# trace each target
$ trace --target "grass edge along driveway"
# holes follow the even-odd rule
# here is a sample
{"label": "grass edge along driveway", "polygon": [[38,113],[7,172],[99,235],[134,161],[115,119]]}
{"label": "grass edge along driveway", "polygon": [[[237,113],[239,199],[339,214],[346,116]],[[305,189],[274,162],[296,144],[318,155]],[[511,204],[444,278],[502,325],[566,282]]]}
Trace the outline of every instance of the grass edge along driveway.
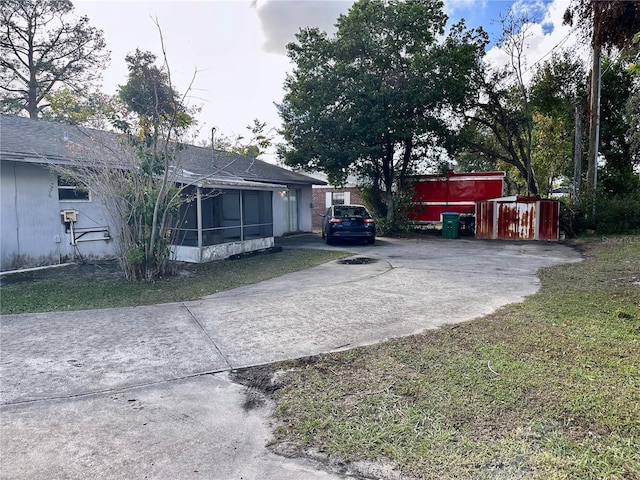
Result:
{"label": "grass edge along driveway", "polygon": [[[353,465],[357,461],[374,462],[399,469],[403,479],[537,479],[640,479],[640,274],[640,237],[624,237],[607,241],[582,243],[585,261],[541,269],[541,290],[521,303],[511,305],[481,319],[375,345],[236,373],[245,383],[264,384],[276,402],[277,425],[272,448],[290,453],[320,452],[339,464]],[[278,371],[268,383],[264,380]]]}

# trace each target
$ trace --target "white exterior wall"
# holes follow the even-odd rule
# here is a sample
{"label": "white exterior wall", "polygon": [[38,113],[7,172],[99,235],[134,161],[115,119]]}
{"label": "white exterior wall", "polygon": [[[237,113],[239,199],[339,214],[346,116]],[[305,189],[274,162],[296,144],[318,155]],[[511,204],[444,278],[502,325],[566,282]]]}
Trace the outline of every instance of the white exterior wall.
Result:
{"label": "white exterior wall", "polygon": [[[302,187],[289,187],[289,189],[298,189],[297,206],[298,210],[297,215],[298,228],[294,231],[301,232],[312,232],[312,188],[310,185]],[[273,233],[274,237],[279,237],[291,232],[287,230],[288,222],[288,203],[285,196],[284,191],[274,191],[273,196],[273,213],[274,229]]]}
{"label": "white exterior wall", "polygon": [[[108,225],[102,206],[98,202],[76,201],[59,201],[58,197],[56,176],[45,167],[37,164],[7,161],[1,161],[0,166],[1,190],[1,203],[0,270],[5,271],[17,268],[60,263],[76,257],[76,253],[71,243],[71,235],[65,232],[65,226],[61,219],[60,210],[71,209],[78,211],[76,227],[82,229]],[[113,257],[113,243],[101,239],[97,241],[85,241],[78,243],[78,252],[86,259]]]}
{"label": "white exterior wall", "polygon": [[287,217],[287,203],[284,198],[283,191],[273,191],[272,198],[273,227],[273,236],[278,237],[282,236],[286,233]]}
{"label": "white exterior wall", "polygon": [[308,186],[301,189],[298,201],[299,215],[299,230],[305,232],[312,232],[312,218],[313,214],[312,201],[312,186]]}

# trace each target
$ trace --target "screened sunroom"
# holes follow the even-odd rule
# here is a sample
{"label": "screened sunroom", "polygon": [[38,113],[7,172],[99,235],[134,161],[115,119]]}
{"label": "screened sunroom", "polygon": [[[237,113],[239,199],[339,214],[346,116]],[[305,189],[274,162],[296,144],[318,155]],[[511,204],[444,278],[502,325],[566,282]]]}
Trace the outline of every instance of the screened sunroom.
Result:
{"label": "screened sunroom", "polygon": [[183,194],[187,200],[180,208],[176,224],[171,233],[173,254],[178,261],[199,263],[226,258],[232,255],[270,248],[274,245],[273,233],[274,229],[273,202],[274,191],[281,191],[286,188],[281,185],[269,184],[239,180],[214,183],[208,182],[203,185],[189,185],[184,189]]}

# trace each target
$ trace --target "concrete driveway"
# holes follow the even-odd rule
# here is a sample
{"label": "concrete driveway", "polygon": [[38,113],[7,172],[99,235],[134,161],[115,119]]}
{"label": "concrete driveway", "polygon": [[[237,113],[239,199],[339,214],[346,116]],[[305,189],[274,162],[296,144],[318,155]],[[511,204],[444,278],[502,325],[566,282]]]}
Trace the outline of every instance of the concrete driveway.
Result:
{"label": "concrete driveway", "polygon": [[[332,262],[310,269],[190,302],[131,308],[5,316],[0,317],[0,418],[2,450],[0,460],[0,479],[88,478],[227,479],[326,479],[351,478],[348,471],[330,473],[319,461],[283,458],[265,448],[270,436],[269,415],[272,407],[245,409],[245,388],[230,381],[226,372],[232,369],[348,348],[475,318],[536,292],[539,283],[535,273],[539,268],[581,259],[576,251],[559,243],[481,241],[460,239],[382,239],[373,246],[351,244],[331,247],[355,252],[353,263]],[[303,234],[277,240],[285,248],[325,248],[318,234]]]}

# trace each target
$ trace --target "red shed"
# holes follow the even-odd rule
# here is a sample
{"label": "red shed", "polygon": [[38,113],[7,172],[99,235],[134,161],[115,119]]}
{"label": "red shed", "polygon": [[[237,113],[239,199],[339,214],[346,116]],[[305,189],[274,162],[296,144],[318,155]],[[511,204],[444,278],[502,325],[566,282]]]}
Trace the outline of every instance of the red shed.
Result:
{"label": "red shed", "polygon": [[476,216],[476,238],[487,239],[537,240],[555,241],[559,240],[559,222],[560,206],[559,201],[519,196],[511,196],[476,202],[475,212]]}

